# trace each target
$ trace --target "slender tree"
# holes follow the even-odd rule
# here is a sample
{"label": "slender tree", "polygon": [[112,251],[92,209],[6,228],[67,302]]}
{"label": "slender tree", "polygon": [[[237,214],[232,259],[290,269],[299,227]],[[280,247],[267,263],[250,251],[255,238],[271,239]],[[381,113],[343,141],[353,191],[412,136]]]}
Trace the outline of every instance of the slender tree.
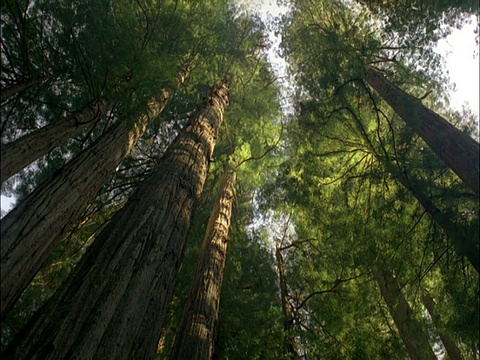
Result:
{"label": "slender tree", "polygon": [[408,94],[398,87],[389,81],[380,73],[371,67],[366,67],[365,72],[366,80],[406,123],[410,127],[417,133],[444,162],[450,168],[461,178],[468,187],[478,194],[480,190],[480,146],[478,142],[449,123],[439,115],[434,112],[423,105],[420,100]]}
{"label": "slender tree", "polygon": [[284,338],[283,342],[284,344],[284,348],[290,359],[296,360],[300,359],[294,337],[293,330],[294,319],[290,305],[287,284],[287,278],[285,265],[280,244],[277,244],[275,255],[278,272],[280,291],[283,321]]}
{"label": "slender tree", "polygon": [[228,249],[228,235],[230,227],[232,209],[235,197],[236,171],[229,169],[225,171],[219,191],[219,196],[215,204],[208,223],[195,275],[185,307],[180,325],[177,333],[170,359],[211,359],[214,349],[216,330],[218,323],[220,298]]}
{"label": "slender tree", "polygon": [[125,205],[98,236],[67,280],[52,298],[38,312],[11,343],[4,354],[4,359],[53,359],[78,357],[85,358],[150,359],[155,355],[177,275],[182,262],[186,243],[186,236],[195,206],[201,195],[220,126],[223,122],[223,113],[228,104],[228,84],[224,80],[217,88],[213,89],[202,107],[181,132],[167,150],[156,169],[137,189]]}
{"label": "slender tree", "polygon": [[474,235],[465,230],[469,227],[458,226],[448,215],[441,211],[416,182],[409,178],[388,161],[378,157],[382,163],[392,176],[398,180],[422,206],[428,214],[443,231],[454,247],[459,255],[465,256],[478,273],[480,270],[480,256],[478,246],[475,242],[478,242],[478,237],[475,239]]}
{"label": "slender tree", "polygon": [[10,86],[1,88],[0,95],[0,102],[3,102],[15,95],[35,85],[41,84],[53,76],[49,75],[47,76],[35,77],[22,82],[18,82]]}
{"label": "slender tree", "polygon": [[374,275],[386,304],[393,319],[409,356],[412,360],[437,359],[429,343],[427,335],[423,332],[421,326],[414,317],[412,309],[404,297],[398,284],[394,277],[387,269],[378,267],[374,272]]}
{"label": "slender tree", "polygon": [[[459,179],[445,167],[417,136],[402,121],[393,121],[394,109],[362,80],[364,64],[375,64],[391,71],[413,87],[408,89],[410,94],[420,97],[419,91],[427,84],[438,94],[435,100],[442,98],[441,66],[435,66],[436,58],[422,46],[425,42],[412,42],[392,37],[382,32],[368,18],[373,14],[333,1],[296,1],[291,13],[284,17],[283,45],[298,87],[296,108],[298,119],[287,133],[292,149],[286,149],[288,159],[272,176],[276,181],[270,192],[279,197],[277,211],[282,212],[286,204],[295,204],[294,214],[299,214],[294,226],[299,238],[313,239],[312,246],[302,250],[306,261],[288,269],[300,269],[289,279],[293,294],[301,293],[313,283],[337,278],[362,268],[370,273],[373,260],[368,246],[379,246],[375,256],[392,259],[391,272],[420,285],[430,275],[440,282],[440,278],[446,275],[462,284],[462,291],[469,286],[478,299],[478,284],[470,283],[473,271],[452,255],[451,246],[445,246],[445,237],[426,215],[430,215],[448,237],[458,254],[464,255],[478,269],[478,232],[469,225],[477,221],[476,195],[463,189]],[[296,312],[296,336],[303,341],[302,348],[312,355],[355,358],[405,358],[404,350],[395,331],[389,331],[378,311],[369,312],[369,306],[375,302],[372,286],[356,285],[339,290],[340,295],[324,296],[310,301],[307,314]],[[473,161],[464,155],[454,160],[464,164],[470,160],[470,170],[476,171],[478,187],[478,145],[466,135],[454,129],[466,143],[474,144],[469,151],[477,160]],[[452,313],[470,314],[470,298],[457,298]],[[407,64],[421,64],[426,71],[409,71]],[[397,175],[385,166],[388,161],[406,181],[397,180]],[[435,358],[425,340],[426,358]],[[444,135],[430,134],[445,146]],[[357,240],[363,231],[369,241]],[[325,346],[317,339],[324,333]],[[369,325],[377,329],[377,335],[370,332]],[[411,197],[399,184],[413,193]],[[397,12],[399,8],[385,3]],[[440,277],[438,268],[445,271]],[[451,156],[458,156],[455,149]]]}
{"label": "slender tree", "polygon": [[55,122],[22,137],[1,147],[1,161],[0,178],[1,182],[6,180],[40,157],[46,154],[59,145],[78,133],[86,127],[97,121],[106,114],[109,107],[108,101],[104,98],[93,101],[83,109],[68,116],[62,118]]}
{"label": "slender tree", "polygon": [[136,123],[131,124],[127,121],[119,121],[112,128],[55,174],[51,180],[41,185],[1,221],[1,319],[3,319],[43,264],[96,195],[104,182],[133,148],[137,141],[145,132],[151,119],[155,118],[162,112],[174,92],[170,90],[163,90],[161,95],[156,99],[152,99],[149,104],[150,112],[140,116]]}
{"label": "slender tree", "polygon": [[448,358],[452,360],[463,360],[464,358],[460,350],[452,337],[448,331],[444,330],[443,325],[441,319],[439,315],[435,310],[435,302],[432,297],[428,292],[425,292],[422,297],[422,300],[424,305],[431,317],[434,324],[438,331],[443,344],[447,350]]}

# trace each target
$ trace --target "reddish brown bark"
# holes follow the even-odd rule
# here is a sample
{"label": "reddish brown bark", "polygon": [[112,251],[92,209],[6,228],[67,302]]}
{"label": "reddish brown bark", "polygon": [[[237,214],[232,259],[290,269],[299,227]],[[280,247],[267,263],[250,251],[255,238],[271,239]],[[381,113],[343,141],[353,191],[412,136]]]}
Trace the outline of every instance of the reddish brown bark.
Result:
{"label": "reddish brown bark", "polygon": [[[56,174],[52,180],[44,184],[37,189],[1,221],[1,294],[0,319],[2,320],[18,299],[45,261],[96,195],[103,183],[115,170],[118,165],[131,151],[140,137],[144,134],[150,121],[160,115],[173,95],[173,91],[164,89],[158,97],[150,99],[148,103],[148,114],[142,114],[134,125],[130,125],[125,121],[119,122],[107,133],[101,137],[91,146],[76,157]],[[188,70],[182,70],[179,75],[178,86],[182,85],[185,79],[189,74]]]}
{"label": "reddish brown bark", "polygon": [[92,359],[150,359],[154,358],[176,279],[184,254],[187,233],[196,202],[200,199],[219,129],[223,121],[223,113],[228,103],[228,86],[224,82],[211,93],[206,104],[180,133],[168,149],[153,172],[137,189],[126,204],[97,237],[66,281],[44,307],[40,309],[7,348],[3,359]]}
{"label": "reddish brown bark", "polygon": [[231,216],[235,192],[236,173],[232,170],[226,170],[219,193],[219,198],[215,204],[209,220],[194,278],[187,300],[180,325],[177,331],[171,359],[189,359],[194,360],[211,359],[213,354],[216,329],[218,322],[220,298],[228,249],[228,235],[230,227]]}
{"label": "reddish brown bark", "polygon": [[106,113],[109,106],[108,102],[104,99],[94,101],[83,109],[44,127],[26,135],[10,143],[2,145],[0,155],[1,160],[0,177],[1,182],[6,180],[27,166],[67,140],[97,120]]}
{"label": "reddish brown bark", "polygon": [[436,357],[429,343],[426,333],[422,330],[421,326],[415,318],[409,304],[404,297],[398,284],[394,277],[387,269],[376,268],[374,275],[386,304],[398,330],[400,336],[409,356],[413,360],[436,360]]}
{"label": "reddish brown bark", "polygon": [[459,176],[468,187],[478,194],[480,190],[480,146],[478,142],[449,123],[439,115],[434,112],[423,105],[420,100],[408,94],[386,79],[382,74],[370,67],[367,67],[365,72],[367,81],[406,123],[411,128],[420,136],[439,157],[443,162]]}
{"label": "reddish brown bark", "polygon": [[58,172],[54,176],[51,180],[41,185],[29,196],[1,220],[1,316],[2,320],[31,281],[42,265],[95,196],[100,189],[103,183],[130,151],[146,129],[146,122],[136,124],[133,128],[129,130],[125,121],[121,121],[112,130],[100,138],[90,147],[76,157]]}

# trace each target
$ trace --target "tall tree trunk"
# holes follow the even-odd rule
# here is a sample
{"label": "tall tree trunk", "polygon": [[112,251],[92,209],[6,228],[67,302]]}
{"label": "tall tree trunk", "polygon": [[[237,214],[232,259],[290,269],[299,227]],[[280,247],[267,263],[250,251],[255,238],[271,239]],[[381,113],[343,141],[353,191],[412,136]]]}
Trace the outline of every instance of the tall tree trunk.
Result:
{"label": "tall tree trunk", "polygon": [[31,281],[42,265],[77,219],[96,195],[103,183],[130,151],[137,140],[145,132],[147,122],[140,122],[128,131],[126,121],[121,121],[109,132],[100,138],[90,147],[77,156],[63,168],[56,172],[53,178],[39,187],[1,221],[1,316],[2,320]]}
{"label": "tall tree trunk", "polygon": [[211,92],[205,105],[180,133],[168,149],[153,172],[137,189],[125,205],[97,237],[68,278],[47,304],[38,311],[7,348],[2,359],[154,359],[178,272],[182,262],[192,213],[201,195],[225,108],[228,104],[228,86],[224,81],[218,88]]}
{"label": "tall tree trunk", "polygon": [[171,359],[210,360],[213,354],[216,329],[218,322],[220,297],[227,255],[228,242],[227,242],[231,219],[232,208],[234,200],[236,175],[234,170],[226,170],[219,192],[219,198],[215,204],[209,220],[194,278],[187,300],[180,325],[177,331]]}
{"label": "tall tree trunk", "polygon": [[399,286],[392,274],[386,269],[376,268],[374,275],[386,304],[399,332],[401,338],[406,348],[409,357],[413,360],[422,360],[427,359],[436,360],[436,357],[429,343],[427,335],[422,331],[421,326],[414,317],[413,312],[403,295]]}
{"label": "tall tree trunk", "polygon": [[444,346],[447,351],[448,357],[449,360],[463,360],[464,358],[451,335],[447,331],[443,329],[443,325],[441,320],[439,316],[435,311],[435,303],[433,299],[428,292],[425,292],[422,298],[424,304],[432,319],[433,323],[439,332],[440,337]]}
{"label": "tall tree trunk", "polygon": [[368,66],[365,71],[367,81],[406,123],[411,128],[419,135],[440,158],[440,159],[460,177],[468,187],[478,194],[480,190],[480,148],[479,143],[449,123],[439,115],[434,112],[423,105],[420,100],[411,96],[389,81],[381,74],[372,68]]}
{"label": "tall tree trunk", "polygon": [[[219,325],[217,325],[215,335],[215,340],[214,351],[212,355],[211,360],[224,360],[226,359],[224,346],[223,339],[219,330]],[[221,318],[218,319],[218,324],[222,323],[221,322]]]}
{"label": "tall tree trunk", "polygon": [[26,81],[15,83],[13,86],[1,88],[0,93],[0,102],[4,102],[9,98],[17,94],[34,85],[38,85],[51,78],[52,78],[52,74],[47,76],[32,78]]}
{"label": "tall tree trunk", "polygon": [[288,294],[286,274],[286,270],[284,260],[280,249],[277,244],[276,253],[276,259],[279,276],[279,281],[281,301],[282,308],[283,322],[284,337],[283,341],[284,347],[289,357],[294,360],[300,359],[293,334],[292,335],[293,327],[293,321],[294,321],[289,301]]}
{"label": "tall tree trunk", "polygon": [[409,181],[403,173],[397,169],[394,165],[387,161],[379,158],[387,169],[419,202],[430,216],[443,231],[458,253],[459,254],[466,257],[475,269],[480,273],[480,255],[477,243],[479,239],[470,238],[467,232],[451,220],[451,217],[441,211],[429,198],[422,190],[411,181]]}
{"label": "tall tree trunk", "polygon": [[83,109],[69,116],[63,118],[55,122],[22,137],[8,144],[2,145],[0,155],[1,160],[0,177],[1,182],[5,181],[31,163],[47,153],[79,132],[89,125],[96,121],[107,112],[109,105],[105,99],[101,99],[93,101]]}
{"label": "tall tree trunk", "polygon": [[115,170],[118,165],[130,152],[139,138],[143,135],[151,118],[161,113],[172,93],[165,91],[158,100],[149,102],[150,116],[142,115],[133,126],[126,121],[120,121],[111,129],[56,173],[51,180],[41,185],[21,203],[1,220],[0,272],[1,276],[1,306],[0,319],[2,320],[40,269],[43,264],[96,195],[105,181]]}

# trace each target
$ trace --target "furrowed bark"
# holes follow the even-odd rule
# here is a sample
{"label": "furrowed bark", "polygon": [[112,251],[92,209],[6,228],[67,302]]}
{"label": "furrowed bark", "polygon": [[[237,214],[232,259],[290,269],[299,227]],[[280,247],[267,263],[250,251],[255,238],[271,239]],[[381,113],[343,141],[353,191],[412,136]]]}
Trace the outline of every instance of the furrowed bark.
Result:
{"label": "furrowed bark", "polygon": [[227,255],[228,244],[227,240],[230,227],[232,210],[235,192],[236,173],[232,170],[226,170],[219,193],[219,198],[215,204],[209,220],[194,278],[187,300],[180,325],[177,331],[171,359],[189,359],[194,360],[211,359],[213,354],[216,330],[218,322],[220,297]]}
{"label": "furrowed bark", "polygon": [[422,360],[427,359],[436,360],[436,357],[429,343],[427,335],[423,332],[419,323],[414,317],[413,312],[403,295],[395,279],[388,270],[377,268],[374,273],[375,278],[379,286],[382,295],[398,330],[400,336],[409,356],[413,360]]}
{"label": "furrowed bark", "polygon": [[121,121],[56,173],[52,179],[40,186],[20,204],[1,220],[1,256],[0,260],[1,270],[1,310],[0,317],[2,321],[43,264],[96,195],[105,181],[115,170],[120,163],[130,152],[139,138],[144,134],[150,120],[160,114],[171,96],[171,92],[166,91],[156,100],[151,100],[149,104],[150,111],[149,115],[142,115],[133,126],[125,121]]}
{"label": "furrowed bark", "polygon": [[448,332],[443,329],[443,325],[439,315],[435,312],[435,303],[432,297],[426,291],[422,298],[424,304],[432,319],[433,323],[439,332],[440,338],[447,351],[448,357],[449,360],[463,360],[464,358],[461,353],[453,338]]}
{"label": "furrowed bark", "polygon": [[145,131],[147,123],[138,123],[132,130],[128,131],[126,122],[119,122],[112,131],[106,134],[55,174],[53,178],[39,187],[1,221],[1,316],[2,320],[31,281],[42,265],[77,219],[96,195],[105,180],[130,151],[137,140]]}
{"label": "furrowed bark", "polygon": [[480,190],[480,146],[478,142],[449,123],[439,115],[434,112],[423,105],[420,100],[408,94],[395,85],[390,82],[381,74],[372,68],[368,66],[365,71],[367,81],[406,123],[411,128],[421,137],[446,165],[456,173],[471,190],[478,194]]}
{"label": "furrowed bark", "polygon": [[281,301],[282,309],[283,321],[284,337],[283,342],[285,350],[291,359],[295,360],[300,359],[293,334],[292,335],[293,327],[293,321],[294,321],[288,298],[288,292],[287,285],[286,272],[284,260],[281,252],[281,248],[277,246],[276,251],[276,259],[279,276],[279,280]]}
{"label": "furrowed bark", "polygon": [[137,189],[126,204],[97,237],[80,262],[54,296],[36,314],[12,342],[2,356],[6,359],[154,359],[176,279],[183,259],[187,233],[196,202],[200,199],[219,129],[223,121],[223,113],[228,103],[228,85],[224,82],[210,95],[206,104],[181,132],[170,146],[154,171]]}
{"label": "furrowed bark", "polygon": [[8,144],[2,145],[0,155],[1,160],[0,177],[1,182],[6,180],[23,169],[34,161],[46,154],[97,120],[106,113],[109,106],[108,102],[104,99],[94,101],[80,111],[57,121],[22,137]]}

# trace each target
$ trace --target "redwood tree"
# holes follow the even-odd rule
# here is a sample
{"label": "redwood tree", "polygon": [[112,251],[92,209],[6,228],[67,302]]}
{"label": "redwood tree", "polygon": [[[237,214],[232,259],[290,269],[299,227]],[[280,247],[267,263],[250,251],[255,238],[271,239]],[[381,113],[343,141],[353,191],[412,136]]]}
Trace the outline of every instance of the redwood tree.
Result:
{"label": "redwood tree", "polygon": [[438,331],[439,335],[446,350],[447,350],[448,358],[452,360],[463,360],[464,358],[462,354],[455,341],[449,332],[443,328],[443,324],[439,315],[435,310],[435,302],[431,295],[426,291],[422,297],[423,303],[425,307],[430,315],[434,324]]}
{"label": "redwood tree", "polygon": [[55,174],[51,180],[41,185],[1,221],[1,316],[2,320],[39,270],[43,264],[96,195],[105,181],[115,170],[120,163],[131,151],[139,138],[145,133],[150,120],[161,114],[173,91],[163,91],[161,96],[149,104],[150,114],[140,116],[136,123],[130,124],[124,120],[120,120],[112,128]]}
{"label": "redwood tree", "polygon": [[154,356],[186,245],[186,236],[196,204],[201,195],[225,109],[228,105],[228,83],[224,81],[211,92],[205,104],[180,133],[168,149],[153,173],[140,185],[124,207],[113,218],[109,224],[98,236],[67,280],[52,298],[33,317],[12,342],[3,355],[5,359],[52,359],[80,357],[84,358],[149,359]]}
{"label": "redwood tree", "polygon": [[478,142],[449,123],[439,115],[423,105],[420,100],[408,94],[385,78],[382,74],[370,67],[366,67],[365,72],[366,80],[406,123],[410,127],[420,136],[441,159],[449,167],[461,178],[468,187],[478,194],[480,190],[480,147]]}
{"label": "redwood tree", "polygon": [[421,326],[415,318],[412,310],[406,299],[405,299],[397,282],[391,273],[386,268],[378,268],[374,270],[374,275],[389,311],[394,321],[409,356],[412,360],[437,359],[429,343],[427,335],[422,330]]}
{"label": "redwood tree", "polygon": [[236,172],[232,170],[226,170],[219,192],[219,197],[215,204],[209,220],[194,278],[176,337],[172,352],[171,359],[211,359],[213,354],[216,330],[218,323],[220,298],[228,249],[228,235],[230,227],[232,209],[235,196],[235,190]]}
{"label": "redwood tree", "polygon": [[298,353],[297,347],[293,333],[294,316],[290,307],[289,297],[287,285],[286,268],[284,259],[282,253],[282,249],[278,243],[275,254],[277,267],[278,271],[282,312],[283,319],[284,341],[283,339],[284,349],[292,360],[300,359],[300,355]]}
{"label": "redwood tree", "polygon": [[403,186],[407,189],[410,193],[422,206],[435,223],[441,228],[459,255],[464,256],[477,271],[480,272],[480,256],[478,246],[476,243],[477,237],[469,231],[469,227],[459,225],[449,217],[449,215],[441,211],[416,182],[408,177],[387,160],[383,159],[380,155],[378,158],[392,176]]}
{"label": "redwood tree", "polygon": [[99,120],[101,116],[105,115],[109,106],[107,99],[100,99],[93,101],[83,109],[68,116],[62,118],[55,122],[28,134],[12,142],[2,146],[1,151],[1,161],[0,178],[1,182],[6,180],[34,161],[38,159],[59,145],[78,133],[86,127]]}
{"label": "redwood tree", "polygon": [[18,82],[10,86],[1,88],[0,97],[0,102],[3,102],[7,100],[11,97],[35,85],[41,84],[52,77],[51,75],[45,76],[35,77],[24,81]]}

